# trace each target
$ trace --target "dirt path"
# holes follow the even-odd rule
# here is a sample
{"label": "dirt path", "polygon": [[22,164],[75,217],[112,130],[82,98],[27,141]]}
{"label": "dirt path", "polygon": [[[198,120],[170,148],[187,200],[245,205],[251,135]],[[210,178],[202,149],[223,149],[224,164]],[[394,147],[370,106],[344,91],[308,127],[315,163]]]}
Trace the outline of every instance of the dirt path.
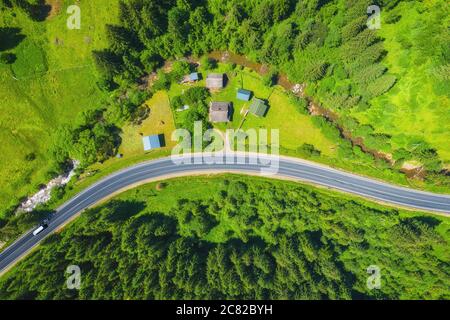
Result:
{"label": "dirt path", "polygon": [[62,5],[62,0],[46,0],[46,4],[52,7],[47,17],[47,20],[49,20],[56,16],[60,13]]}

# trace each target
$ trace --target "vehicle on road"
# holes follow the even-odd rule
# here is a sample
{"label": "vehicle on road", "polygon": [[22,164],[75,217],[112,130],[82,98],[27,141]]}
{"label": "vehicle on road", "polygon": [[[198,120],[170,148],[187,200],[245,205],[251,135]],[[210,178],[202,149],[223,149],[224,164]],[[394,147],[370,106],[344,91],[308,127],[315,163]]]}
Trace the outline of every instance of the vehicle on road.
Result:
{"label": "vehicle on road", "polygon": [[44,223],[41,223],[39,227],[35,230],[33,232],[33,236],[35,236],[42,232],[44,230],[48,227],[48,223],[46,222],[42,222]]}

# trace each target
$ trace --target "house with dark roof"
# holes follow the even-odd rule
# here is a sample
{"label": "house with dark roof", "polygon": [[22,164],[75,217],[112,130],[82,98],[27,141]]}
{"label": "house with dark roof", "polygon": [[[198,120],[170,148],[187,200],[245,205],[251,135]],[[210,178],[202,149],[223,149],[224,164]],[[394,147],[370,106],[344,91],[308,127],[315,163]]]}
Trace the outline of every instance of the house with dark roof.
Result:
{"label": "house with dark roof", "polygon": [[206,87],[210,89],[222,89],[224,86],[224,75],[222,74],[210,73],[212,74],[208,74],[206,80]]}
{"label": "house with dark roof", "polygon": [[163,146],[161,142],[160,135],[152,135],[150,136],[145,136],[141,139],[143,140],[144,151],[148,151],[153,149],[160,148]]}
{"label": "house with dark roof", "polygon": [[249,101],[251,97],[252,93],[251,91],[247,90],[240,88],[242,89],[238,89],[237,94],[237,99],[244,101]]}
{"label": "house with dark roof", "polygon": [[264,117],[268,109],[268,107],[264,101],[260,99],[256,98],[254,98],[251,105],[249,109],[249,112],[259,117]]}
{"label": "house with dark roof", "polygon": [[209,112],[209,121],[213,123],[224,122],[229,122],[230,118],[231,104],[230,102],[212,102],[210,103]]}

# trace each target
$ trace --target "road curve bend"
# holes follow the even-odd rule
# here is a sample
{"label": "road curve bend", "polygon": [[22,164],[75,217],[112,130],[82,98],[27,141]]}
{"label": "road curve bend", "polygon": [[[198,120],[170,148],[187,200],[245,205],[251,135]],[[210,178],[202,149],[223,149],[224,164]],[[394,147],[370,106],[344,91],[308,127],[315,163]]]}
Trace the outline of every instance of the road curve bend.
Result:
{"label": "road curve bend", "polygon": [[191,154],[176,158],[169,157],[146,162],[129,167],[106,177],[84,190],[61,206],[50,220],[47,228],[37,236],[33,236],[32,231],[28,232],[0,253],[0,274],[6,270],[37,245],[47,236],[62,226],[78,213],[106,198],[112,194],[131,186],[153,179],[202,173],[227,173],[260,174],[267,177],[284,178],[308,182],[357,195],[390,204],[416,209],[437,212],[450,216],[450,195],[435,194],[396,186],[383,182],[330,168],[326,166],[303,160],[287,157],[278,157],[269,155],[245,154],[234,153],[225,157],[214,157],[204,154]]}

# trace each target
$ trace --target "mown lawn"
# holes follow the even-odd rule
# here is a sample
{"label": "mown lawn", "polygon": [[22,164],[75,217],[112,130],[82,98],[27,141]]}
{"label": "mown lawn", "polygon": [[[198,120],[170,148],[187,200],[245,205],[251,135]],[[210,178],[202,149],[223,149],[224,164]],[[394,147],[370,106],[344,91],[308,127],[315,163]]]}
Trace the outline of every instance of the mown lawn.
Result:
{"label": "mown lawn", "polygon": [[[117,20],[117,3],[105,0],[91,1],[84,0],[78,2],[81,9],[81,30],[69,30],[66,25],[66,7],[72,3],[57,1],[52,1],[61,5],[60,9],[53,12],[52,17],[43,22],[33,22],[19,10],[1,12],[0,26],[18,27],[26,38],[10,51],[16,54],[18,60],[10,67],[0,65],[0,138],[2,142],[0,157],[0,182],[2,189],[0,196],[0,215],[3,210],[16,203],[21,198],[37,190],[39,185],[49,180],[46,174],[49,168],[48,148],[52,140],[52,133],[57,126],[70,123],[79,112],[99,105],[104,95],[97,87],[91,51],[106,46],[104,31],[105,21],[113,22]],[[36,159],[26,162],[25,157],[30,154],[34,154]]]}

